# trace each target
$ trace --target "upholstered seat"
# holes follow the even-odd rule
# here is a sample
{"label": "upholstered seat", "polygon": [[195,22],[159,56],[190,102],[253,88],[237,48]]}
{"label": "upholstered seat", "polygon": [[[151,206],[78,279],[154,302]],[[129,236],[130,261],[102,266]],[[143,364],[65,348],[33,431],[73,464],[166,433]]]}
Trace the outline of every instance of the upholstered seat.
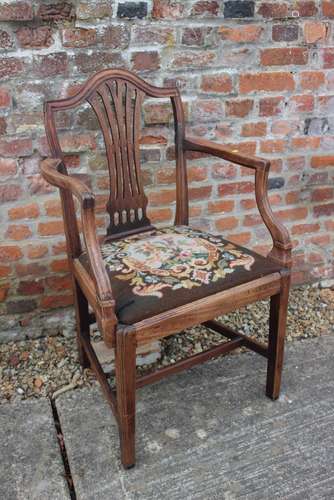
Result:
{"label": "upholstered seat", "polygon": [[[111,281],[116,302],[116,313],[121,323],[131,324],[173,308],[272,273],[281,270],[282,266],[249,250],[218,237],[186,226],[171,226],[104,243],[101,248],[104,263]],[[83,253],[80,259],[85,268],[88,269],[87,253]]]}

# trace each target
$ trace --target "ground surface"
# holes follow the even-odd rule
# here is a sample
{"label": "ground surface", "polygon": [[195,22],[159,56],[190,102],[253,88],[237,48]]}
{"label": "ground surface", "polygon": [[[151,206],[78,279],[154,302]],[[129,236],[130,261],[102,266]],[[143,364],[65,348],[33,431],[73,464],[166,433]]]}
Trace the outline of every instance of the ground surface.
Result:
{"label": "ground surface", "polygon": [[[53,337],[9,343],[0,345],[0,404],[28,398],[39,398],[47,395],[51,396],[60,389],[95,385],[95,378],[88,369],[82,374],[78,363],[75,339],[58,336]],[[320,336],[333,330],[334,320],[334,290],[324,289],[314,286],[308,285],[291,290],[289,308],[287,338],[288,342],[300,338],[306,338]],[[222,341],[222,337],[202,327],[198,327],[164,340],[162,346],[162,356],[157,365],[166,365],[182,358],[201,351],[212,345]],[[263,301],[226,316],[224,322],[244,333],[260,340],[266,340],[268,328],[268,301]],[[149,369],[156,367],[150,365]]]}
{"label": "ground surface", "polygon": [[[301,500],[334,499],[334,340],[334,335],[296,341],[288,344],[281,399],[274,403],[264,396],[266,361],[252,352],[223,357],[138,391],[137,446],[137,466],[126,473],[120,467],[116,424],[97,387],[84,387],[59,396],[56,404],[77,500],[175,500],[239,499],[260,500],[278,499]],[[68,499],[60,469],[60,452],[56,441],[51,409],[45,400],[38,399],[0,406],[0,451],[2,475],[0,479],[0,498],[4,500]]]}

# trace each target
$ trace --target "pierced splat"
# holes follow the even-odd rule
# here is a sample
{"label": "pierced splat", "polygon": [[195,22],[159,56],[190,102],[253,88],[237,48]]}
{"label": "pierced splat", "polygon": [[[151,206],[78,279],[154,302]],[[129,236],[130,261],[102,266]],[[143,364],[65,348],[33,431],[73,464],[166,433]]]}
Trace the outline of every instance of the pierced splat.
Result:
{"label": "pierced splat", "polygon": [[146,214],[146,210],[148,201],[143,189],[140,167],[139,138],[141,103],[145,94],[128,82],[120,80],[107,80],[96,89],[87,99],[94,111],[99,121],[103,135],[106,150],[110,179],[110,195],[107,208],[110,218],[110,224],[107,231],[108,235],[144,227],[151,226]]}

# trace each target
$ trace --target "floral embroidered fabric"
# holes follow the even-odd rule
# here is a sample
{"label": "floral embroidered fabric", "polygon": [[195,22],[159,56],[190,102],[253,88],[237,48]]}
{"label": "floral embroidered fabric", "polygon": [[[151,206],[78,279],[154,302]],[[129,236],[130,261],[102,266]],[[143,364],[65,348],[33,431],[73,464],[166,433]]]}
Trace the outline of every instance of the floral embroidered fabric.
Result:
{"label": "floral embroidered fabric", "polygon": [[108,270],[114,274],[114,279],[129,281],[134,295],[148,295],[162,298],[165,289],[176,290],[184,288],[189,289],[203,285],[207,285],[231,273],[239,266],[244,267],[248,272],[254,262],[254,257],[245,254],[230,243],[223,242],[221,238],[186,227],[175,227],[152,231],[136,236],[104,245],[101,250]]}
{"label": "floral embroidered fabric", "polygon": [[[121,323],[130,324],[171,309],[252,280],[281,269],[278,264],[251,251],[213,235],[185,226],[174,226],[145,232],[122,239],[113,240],[102,245],[101,251],[111,283],[112,290],[116,303],[116,312]],[[79,259],[89,272],[88,254],[84,253]]]}

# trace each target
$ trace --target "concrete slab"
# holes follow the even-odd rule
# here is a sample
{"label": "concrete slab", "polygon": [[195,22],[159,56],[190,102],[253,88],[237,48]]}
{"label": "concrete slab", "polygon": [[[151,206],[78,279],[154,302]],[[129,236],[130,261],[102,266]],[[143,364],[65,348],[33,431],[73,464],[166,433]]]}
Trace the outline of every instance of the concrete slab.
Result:
{"label": "concrete slab", "polygon": [[0,406],[0,500],[65,500],[70,499],[66,481],[64,477],[64,471],[54,426],[51,407],[47,400],[30,400],[18,403]]}
{"label": "concrete slab", "polygon": [[272,402],[264,396],[266,360],[255,354],[245,354],[225,357],[144,388],[138,392],[137,445],[137,466],[129,471],[122,471],[119,460],[117,428],[109,409],[97,389],[78,390],[60,397],[57,403],[71,469],[78,500],[195,499],[229,500],[243,498],[250,500],[282,499],[297,500],[334,498],[334,348],[334,336],[330,336],[312,340],[296,342],[288,347],[282,395],[279,401]]}

